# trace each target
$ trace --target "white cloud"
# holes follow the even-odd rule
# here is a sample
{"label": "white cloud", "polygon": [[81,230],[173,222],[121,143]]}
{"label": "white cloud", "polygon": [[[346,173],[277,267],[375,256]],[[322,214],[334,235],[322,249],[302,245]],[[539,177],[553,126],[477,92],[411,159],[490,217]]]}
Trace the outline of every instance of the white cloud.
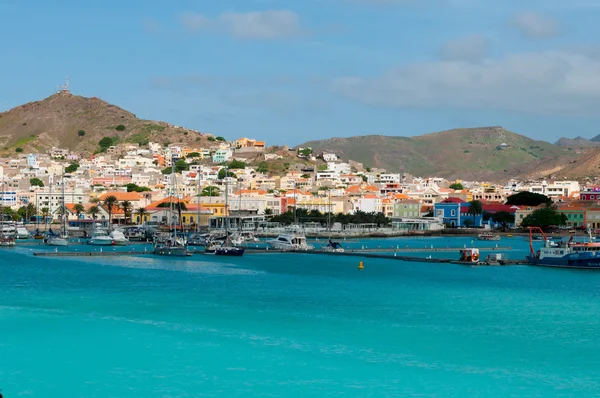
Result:
{"label": "white cloud", "polygon": [[438,52],[439,57],[444,60],[453,61],[466,61],[473,62],[482,60],[486,56],[488,44],[487,40],[484,36],[478,35],[472,35],[448,41],[443,45],[441,47]]}
{"label": "white cloud", "polygon": [[182,15],[180,21],[183,27],[189,31],[194,32],[209,28],[223,30],[234,37],[248,39],[275,39],[292,37],[300,35],[304,32],[301,26],[300,16],[295,12],[287,10],[266,10],[268,11],[238,13],[232,12],[224,13],[212,19],[200,14],[194,13],[186,13]]}
{"label": "white cloud", "polygon": [[532,12],[521,12],[513,17],[510,22],[515,27],[525,36],[531,38],[549,38],[558,35],[559,31],[559,23],[555,20],[543,14]]}
{"label": "white cloud", "polygon": [[335,91],[353,99],[375,106],[402,108],[421,108],[448,107],[471,109],[484,108],[534,113],[596,116],[600,101],[600,59],[583,53],[545,52],[516,54],[497,59],[487,59],[479,63],[445,61],[414,64],[388,71],[378,78],[343,77],[334,80],[332,87]]}
{"label": "white cloud", "polygon": [[211,21],[203,15],[191,12],[186,12],[180,16],[180,21],[184,28],[190,31],[197,31],[207,27],[211,24]]}

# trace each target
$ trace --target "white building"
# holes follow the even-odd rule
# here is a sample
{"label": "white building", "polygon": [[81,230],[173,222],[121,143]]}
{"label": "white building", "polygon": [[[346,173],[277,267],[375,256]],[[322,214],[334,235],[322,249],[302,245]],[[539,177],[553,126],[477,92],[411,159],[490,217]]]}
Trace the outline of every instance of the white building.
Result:
{"label": "white building", "polygon": [[576,192],[580,192],[580,184],[576,181],[572,181],[566,180],[564,181],[557,181],[549,183],[547,181],[543,181],[540,183],[530,185],[528,190],[531,192],[545,195],[554,200],[560,198],[562,195],[567,197]]}
{"label": "white building", "polygon": [[214,163],[222,163],[227,161],[233,156],[233,152],[229,149],[219,149],[213,154],[212,159]]}

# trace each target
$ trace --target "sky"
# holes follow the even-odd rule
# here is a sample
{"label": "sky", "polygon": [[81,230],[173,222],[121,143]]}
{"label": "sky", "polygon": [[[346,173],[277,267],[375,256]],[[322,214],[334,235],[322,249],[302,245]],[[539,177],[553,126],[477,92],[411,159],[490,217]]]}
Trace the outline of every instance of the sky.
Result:
{"label": "sky", "polygon": [[552,142],[563,136],[592,138],[600,133],[600,0],[494,0],[172,0],[82,1],[0,0],[0,35],[3,39],[0,54],[0,111],[49,96],[69,75],[72,94],[101,98],[146,119],[160,120],[233,139],[244,137],[266,140],[267,145],[297,145],[309,140],[372,134],[410,136],[463,127],[500,126],[524,135]]}

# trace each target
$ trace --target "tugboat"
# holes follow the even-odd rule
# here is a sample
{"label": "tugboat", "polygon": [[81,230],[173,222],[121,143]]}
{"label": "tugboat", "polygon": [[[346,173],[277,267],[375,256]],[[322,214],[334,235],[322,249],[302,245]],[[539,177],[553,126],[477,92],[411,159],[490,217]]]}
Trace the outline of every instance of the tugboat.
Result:
{"label": "tugboat", "polygon": [[[530,227],[530,255],[526,258],[531,265],[550,267],[582,269],[600,269],[600,243],[592,242],[591,231],[588,231],[590,238],[590,242],[575,242],[573,236],[566,242],[559,242],[557,246],[551,240],[547,238],[541,228],[537,227]],[[533,246],[533,231],[535,230],[542,234],[544,239],[542,247],[536,251]]]}

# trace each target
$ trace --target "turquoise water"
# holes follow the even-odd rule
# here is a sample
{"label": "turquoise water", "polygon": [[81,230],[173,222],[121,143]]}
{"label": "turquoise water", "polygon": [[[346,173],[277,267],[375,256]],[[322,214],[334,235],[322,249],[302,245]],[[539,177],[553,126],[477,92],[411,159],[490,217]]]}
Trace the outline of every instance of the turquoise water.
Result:
{"label": "turquoise water", "polygon": [[[338,396],[429,396],[460,397],[553,396],[586,397],[600,395],[600,298],[600,273],[523,266],[474,268],[455,265],[364,259],[365,270],[357,270],[359,258],[288,254],[255,254],[233,259],[198,256],[187,259],[166,259],[147,256],[63,259],[32,257],[36,245],[0,250],[0,387],[5,397],[28,396],[51,397],[190,397],[213,396],[317,397]],[[381,240],[356,243],[371,245],[445,246],[460,247],[471,242],[463,238]],[[499,242],[479,242],[478,246],[514,246],[510,258],[523,258],[528,243],[517,237]],[[452,257],[450,252],[433,256]],[[82,246],[68,250],[91,250]]]}

